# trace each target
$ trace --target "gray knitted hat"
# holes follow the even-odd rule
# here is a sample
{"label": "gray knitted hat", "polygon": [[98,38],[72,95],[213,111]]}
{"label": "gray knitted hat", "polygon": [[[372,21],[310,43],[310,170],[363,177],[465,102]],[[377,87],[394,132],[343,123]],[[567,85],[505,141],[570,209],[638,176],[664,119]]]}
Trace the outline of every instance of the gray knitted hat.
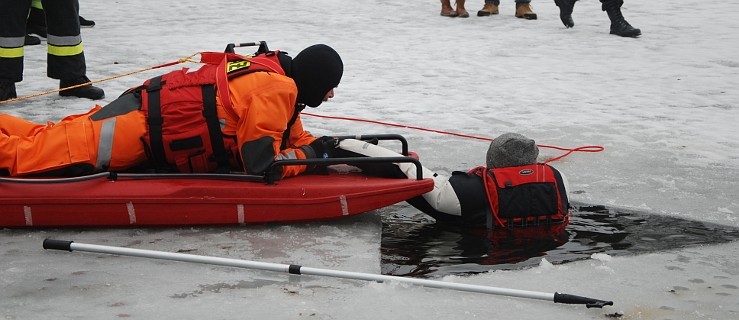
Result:
{"label": "gray knitted hat", "polygon": [[520,134],[514,133],[504,133],[493,140],[490,145],[486,158],[488,167],[492,167],[499,168],[506,167],[527,165],[536,163],[539,152],[534,140],[528,138]]}

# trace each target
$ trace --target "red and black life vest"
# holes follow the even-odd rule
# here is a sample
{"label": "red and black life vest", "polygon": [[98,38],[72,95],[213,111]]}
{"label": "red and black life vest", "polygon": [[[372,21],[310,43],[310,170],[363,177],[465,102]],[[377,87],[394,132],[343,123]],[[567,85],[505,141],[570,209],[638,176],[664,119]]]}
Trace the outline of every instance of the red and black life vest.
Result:
{"label": "red and black life vest", "polygon": [[251,57],[245,57],[233,54],[208,52],[201,54],[201,61],[206,64],[196,71],[190,72],[186,69],[178,70],[147,80],[141,88],[141,110],[146,113],[148,130],[144,139],[148,149],[150,159],[157,170],[196,173],[213,172],[226,173],[232,168],[242,168],[238,155],[238,148],[235,138],[223,136],[216,106],[216,89],[220,94],[222,108],[235,119],[236,117],[231,107],[228,92],[228,79],[254,72],[274,72],[284,75],[278,56],[278,50]]}
{"label": "red and black life vest", "polygon": [[562,178],[557,170],[546,164],[534,164],[530,165],[501,168],[494,168],[478,167],[471,170],[470,174],[475,174],[483,179],[492,216],[488,220],[488,227],[521,227],[567,223],[569,216],[569,203]]}

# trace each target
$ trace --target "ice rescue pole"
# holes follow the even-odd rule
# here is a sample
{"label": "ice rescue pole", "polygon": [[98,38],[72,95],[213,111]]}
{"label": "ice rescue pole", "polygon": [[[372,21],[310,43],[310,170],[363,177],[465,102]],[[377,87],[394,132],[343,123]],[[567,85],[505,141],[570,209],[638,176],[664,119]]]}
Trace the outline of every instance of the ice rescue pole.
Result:
{"label": "ice rescue pole", "polygon": [[80,251],[167,260],[215,265],[287,273],[297,275],[310,275],[359,280],[383,282],[394,282],[407,283],[426,287],[515,297],[550,301],[555,303],[572,304],[584,304],[588,308],[601,308],[607,305],[613,305],[613,301],[608,301],[556,292],[550,293],[476,285],[394,276],[305,267],[292,264],[281,264],[235,259],[178,253],[100,245],[79,243],[67,240],[44,239],[42,248],[69,251]]}

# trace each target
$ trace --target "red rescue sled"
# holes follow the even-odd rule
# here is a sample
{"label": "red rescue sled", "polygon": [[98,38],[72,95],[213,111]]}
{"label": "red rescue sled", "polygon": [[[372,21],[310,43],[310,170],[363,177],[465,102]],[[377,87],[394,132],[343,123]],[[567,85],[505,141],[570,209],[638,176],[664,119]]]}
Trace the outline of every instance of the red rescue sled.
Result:
{"label": "red rescue sled", "polygon": [[[433,190],[432,179],[422,179],[419,171],[417,179],[398,179],[367,176],[347,165],[331,165],[325,174],[307,174],[276,181],[264,181],[263,177],[227,174],[125,174],[103,173],[83,177],[50,179],[16,178],[0,178],[0,227],[56,227],[91,226],[122,227],[224,224],[306,221],[335,218],[357,214],[391,205]],[[410,157],[384,158],[393,162],[415,162],[419,168],[421,163]],[[321,164],[334,164],[343,159],[317,159]],[[284,160],[280,165],[289,165],[306,160]],[[364,161],[382,160],[376,157]]]}

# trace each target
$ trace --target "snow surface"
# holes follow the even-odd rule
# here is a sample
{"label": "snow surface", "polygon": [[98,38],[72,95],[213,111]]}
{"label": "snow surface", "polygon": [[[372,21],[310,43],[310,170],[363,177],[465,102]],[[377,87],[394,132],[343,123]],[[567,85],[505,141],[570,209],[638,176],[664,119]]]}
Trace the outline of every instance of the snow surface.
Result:
{"label": "snow surface", "polygon": [[[502,1],[500,16],[478,18],[473,15],[483,2],[468,2],[471,19],[439,17],[439,2],[390,0],[360,1],[336,0],[298,1],[129,1],[81,1],[81,14],[99,25],[83,31],[89,78],[100,79],[172,61],[199,51],[222,51],[227,43],[267,40],[271,48],[296,54],[309,44],[328,43],[345,59],[345,75],[334,100],[308,112],[378,120],[489,137],[511,131],[528,135],[541,144],[562,146],[603,145],[605,152],[574,154],[553,164],[568,175],[575,201],[619,207],[739,227],[739,148],[737,122],[739,118],[739,19],[739,1],[625,1],[624,15],[645,34],[637,40],[608,35],[608,19],[595,0],[578,1],[575,11],[575,29],[563,28],[553,1],[534,1],[538,21],[515,19],[513,1]],[[589,260],[557,266],[543,261],[539,267],[517,271],[498,271],[466,277],[447,277],[438,280],[547,292],[560,292],[614,300],[616,306],[594,309],[533,300],[417,287],[275,273],[107,255],[43,251],[43,238],[69,239],[81,242],[375,273],[379,272],[380,217],[394,207],[348,219],[323,223],[215,228],[80,230],[0,230],[0,319],[97,319],[108,318],[169,319],[372,319],[389,318],[412,319],[612,319],[618,312],[622,319],[738,319],[739,311],[739,242],[627,257],[594,256]],[[315,134],[403,133],[426,166],[443,173],[483,164],[486,142],[406,129],[304,116],[305,126]],[[89,101],[49,95],[1,106],[2,111],[37,122],[56,121],[66,115],[85,112],[95,104]],[[45,47],[26,47],[25,81],[17,85],[20,96],[57,88],[57,82],[45,77]],[[136,74],[100,84],[110,101],[126,89],[171,68]],[[560,155],[559,151],[541,149],[544,157]]]}

